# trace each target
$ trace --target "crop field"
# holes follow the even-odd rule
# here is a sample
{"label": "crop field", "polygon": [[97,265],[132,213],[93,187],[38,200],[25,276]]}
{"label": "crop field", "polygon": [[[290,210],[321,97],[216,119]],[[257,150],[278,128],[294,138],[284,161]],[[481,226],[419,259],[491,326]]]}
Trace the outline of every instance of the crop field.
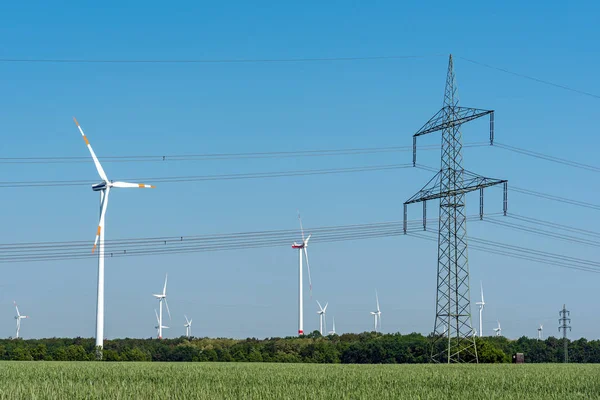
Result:
{"label": "crop field", "polygon": [[99,398],[122,399],[356,399],[389,399],[393,398],[426,399],[600,399],[600,365],[553,365],[547,364],[511,365],[343,365],[232,363],[117,363],[69,362],[0,362],[0,399],[90,399]]}

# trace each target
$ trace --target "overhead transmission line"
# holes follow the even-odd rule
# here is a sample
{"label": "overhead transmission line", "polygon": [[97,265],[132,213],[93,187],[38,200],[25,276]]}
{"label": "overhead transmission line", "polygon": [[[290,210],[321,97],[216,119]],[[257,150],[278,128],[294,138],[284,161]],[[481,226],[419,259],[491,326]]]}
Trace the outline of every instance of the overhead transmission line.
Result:
{"label": "overhead transmission line", "polygon": [[557,157],[542,153],[518,147],[496,142],[495,141],[493,147],[495,147],[513,152],[532,157],[556,163],[593,172],[600,172],[600,167],[595,166],[575,161]]}

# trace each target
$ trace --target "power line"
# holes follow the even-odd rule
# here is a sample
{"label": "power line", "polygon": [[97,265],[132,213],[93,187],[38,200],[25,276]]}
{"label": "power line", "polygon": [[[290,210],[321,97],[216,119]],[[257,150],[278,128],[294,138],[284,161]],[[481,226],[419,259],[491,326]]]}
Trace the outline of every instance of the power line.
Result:
{"label": "power line", "polygon": [[593,172],[600,172],[600,167],[595,166],[578,162],[545,154],[501,143],[495,142],[493,147],[496,147],[517,153],[540,159],[568,166],[586,170]]}
{"label": "power line", "polygon": [[131,59],[68,59],[24,58],[0,58],[0,62],[7,63],[57,63],[70,64],[74,63],[95,64],[220,64],[224,63],[229,64],[256,63],[284,63],[307,62],[353,61],[412,59],[444,56],[441,54],[430,54],[428,55],[401,55],[379,56],[330,57],[296,58],[264,58],[242,59],[175,59],[171,60],[165,59],[143,59],[139,60]]}
{"label": "power line", "polygon": [[562,89],[595,98],[600,100],[600,95],[595,94],[577,89],[576,89],[563,85],[544,80],[524,74],[511,71],[503,68],[497,67],[484,63],[463,57],[459,56],[457,57],[461,59],[477,65],[503,72],[512,75],[516,76],[530,80],[547,85]]}

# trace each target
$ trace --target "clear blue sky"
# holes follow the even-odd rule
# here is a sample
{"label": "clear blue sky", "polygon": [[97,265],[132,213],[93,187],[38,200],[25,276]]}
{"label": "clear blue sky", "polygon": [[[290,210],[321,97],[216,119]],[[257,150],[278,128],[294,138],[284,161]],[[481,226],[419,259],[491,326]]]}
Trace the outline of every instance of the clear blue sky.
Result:
{"label": "clear blue sky", "polygon": [[[230,64],[0,64],[0,157],[88,156],[71,116],[77,116],[98,155],[214,153],[411,145],[411,135],[441,107],[448,53],[599,94],[598,3],[589,1],[557,6],[509,1],[502,4],[477,3],[468,7],[442,2],[421,7],[404,2],[310,1],[295,5],[273,2],[182,2],[176,5],[154,2],[106,2],[94,8],[78,3],[59,7],[38,1],[0,5],[0,35],[4,38],[0,58],[179,59],[284,58],[444,54],[417,59],[341,62]],[[297,228],[296,209],[300,209],[307,227],[401,220],[403,202],[425,185],[431,174],[417,169],[344,175],[160,185],[154,191],[114,190],[107,218],[107,239]],[[294,335],[297,328],[297,253],[287,247],[106,260],[106,337],[153,337],[155,301],[151,295],[161,289],[165,271],[169,273],[168,297],[173,317],[166,338],[184,334],[184,313],[193,318],[195,336],[260,337]],[[335,316],[338,333],[370,330],[375,288],[379,291],[384,332],[431,332],[434,319],[436,244],[406,236],[330,244],[310,243],[314,298],[329,303],[328,318]],[[455,60],[461,105],[495,109],[497,141],[597,165],[599,100]],[[535,336],[537,326],[543,322],[546,335],[557,334],[558,312],[564,302],[572,312],[573,337],[598,338],[600,329],[594,297],[599,275],[470,251],[473,303],[481,279],[486,293],[484,328],[489,335],[498,318],[507,337]],[[0,265],[0,337],[14,335],[13,300],[32,318],[22,324],[23,337],[94,336],[97,261],[89,260]],[[0,243],[74,240],[93,240],[96,228],[98,197],[89,187],[1,189]],[[597,175],[486,147],[465,150],[465,168],[485,175],[508,179],[512,185],[594,202],[598,191]],[[152,164],[104,164],[109,177],[193,175],[338,167],[410,162],[410,152],[386,155],[272,160],[238,160]],[[511,212],[595,230],[598,212],[515,194],[509,194]],[[599,254],[592,248],[559,242],[475,222],[467,230],[474,236],[590,259]],[[0,165],[0,181],[97,179],[91,163],[23,166]],[[487,140],[487,121],[479,121],[463,127],[465,142]],[[318,329],[317,305],[306,296],[305,331]],[[486,199],[487,212],[501,211],[501,192],[492,190]],[[439,152],[420,152],[419,162],[439,167]],[[477,213],[478,199],[475,193],[468,198],[469,213]],[[434,134],[419,143],[438,144],[441,136]],[[411,218],[421,217],[418,204],[408,211]]]}

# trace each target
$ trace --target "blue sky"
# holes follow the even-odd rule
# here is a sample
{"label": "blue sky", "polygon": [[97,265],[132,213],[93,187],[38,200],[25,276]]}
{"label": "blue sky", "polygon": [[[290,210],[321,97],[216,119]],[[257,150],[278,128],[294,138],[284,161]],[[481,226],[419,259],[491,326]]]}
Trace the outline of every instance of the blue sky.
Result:
{"label": "blue sky", "polygon": [[[0,5],[0,34],[7,39],[0,51],[0,58],[177,59],[234,59],[424,55],[416,59],[339,62],[226,64],[42,64],[0,63],[0,157],[88,156],[71,117],[76,115],[99,156],[252,152],[411,145],[411,136],[441,107],[448,53],[599,94],[598,6],[595,2],[541,6],[519,2],[458,6],[443,2],[426,6],[396,2],[303,2],[296,5],[271,2],[184,2],[166,7],[162,2],[104,2],[101,8],[78,3],[58,7],[42,2]],[[107,218],[107,239],[234,232],[297,228],[296,209],[300,209],[307,227],[401,220],[403,202],[430,180],[430,172],[408,169],[357,174],[159,185],[155,191],[114,191]],[[169,302],[174,319],[165,337],[183,335],[184,313],[193,318],[195,336],[262,337],[292,335],[296,332],[297,253],[289,247],[107,260],[106,269],[106,337],[153,337],[155,301],[151,295],[160,290],[166,271],[169,275]],[[379,291],[384,332],[430,332],[434,319],[436,244],[406,236],[320,245],[315,237],[310,248],[314,298],[305,302],[305,331],[319,328],[315,299],[329,302],[328,317],[335,316],[338,333],[370,330],[375,288]],[[496,110],[496,141],[596,165],[598,99],[562,90],[455,59],[461,105]],[[535,336],[538,324],[544,323],[545,335],[558,334],[558,312],[564,302],[572,313],[573,337],[598,338],[600,330],[595,303],[590,300],[598,283],[598,275],[470,251],[473,302],[481,280],[487,297],[483,328],[490,334],[498,318],[507,337]],[[0,337],[13,335],[13,299],[30,318],[22,326],[23,337],[94,336],[97,262],[89,260],[1,265]],[[97,194],[87,187],[2,189],[0,243],[81,240],[93,241],[97,220]],[[508,179],[511,185],[594,202],[598,188],[594,174],[486,147],[465,149],[465,168],[489,176]],[[193,175],[344,167],[411,162],[410,152],[346,157],[156,163],[104,164],[108,177]],[[510,212],[588,229],[596,229],[594,211],[510,193]],[[596,250],[475,222],[469,224],[469,235],[594,260]],[[0,181],[97,179],[92,163],[44,165],[0,165]],[[463,127],[465,142],[487,140],[487,121],[478,121]],[[487,212],[501,211],[501,191],[491,191],[486,198]],[[438,152],[419,152],[419,163],[439,167]],[[479,211],[476,193],[467,198],[470,215]],[[437,133],[419,140],[423,144],[439,144]],[[420,206],[410,207],[409,218],[420,218]]]}

